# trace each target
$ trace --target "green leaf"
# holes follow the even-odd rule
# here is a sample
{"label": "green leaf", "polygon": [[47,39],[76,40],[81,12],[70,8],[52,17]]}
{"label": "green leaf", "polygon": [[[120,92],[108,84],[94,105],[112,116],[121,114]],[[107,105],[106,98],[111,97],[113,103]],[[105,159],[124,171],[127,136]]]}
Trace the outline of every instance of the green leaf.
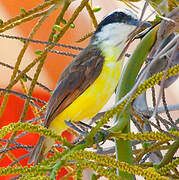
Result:
{"label": "green leaf", "polygon": [[25,43],[25,40],[20,40],[20,42]]}
{"label": "green leaf", "polygon": [[153,166],[155,169],[159,169],[159,165],[157,164],[153,164]]}
{"label": "green leaf", "polygon": [[172,131],[176,131],[176,128],[173,127],[169,130]]}
{"label": "green leaf", "polygon": [[57,39],[58,35],[56,34],[54,34],[53,37],[55,39]]}
{"label": "green leaf", "polygon": [[62,19],[62,24],[66,24],[68,22],[64,19]]}
{"label": "green leaf", "polygon": [[93,173],[91,176],[91,180],[97,180],[98,178],[98,176],[97,175]]}
{"label": "green leaf", "polygon": [[94,7],[93,10],[92,8],[93,12],[95,12],[95,13],[100,11],[102,8],[99,6]]}
{"label": "green leaf", "polygon": [[1,18],[0,21],[0,25],[3,24],[3,20]]}
{"label": "green leaf", "polygon": [[57,31],[60,31],[61,30],[61,26],[56,24],[56,25],[53,26],[53,29]]}
{"label": "green leaf", "polygon": [[142,145],[143,148],[146,149],[152,144],[148,142],[144,142]]}
{"label": "green leaf", "polygon": [[156,22],[160,22],[161,20],[161,19],[157,14],[155,17]]}
{"label": "green leaf", "polygon": [[23,76],[22,80],[25,82],[27,82],[27,77],[25,76]]}
{"label": "green leaf", "polygon": [[73,24],[70,24],[71,29],[72,28],[75,28],[75,24],[71,23]]}
{"label": "green leaf", "polygon": [[26,10],[24,8],[20,8],[21,13],[24,15],[26,14]]}
{"label": "green leaf", "polygon": [[37,50],[33,52],[37,55],[40,55],[42,52],[42,50]]}

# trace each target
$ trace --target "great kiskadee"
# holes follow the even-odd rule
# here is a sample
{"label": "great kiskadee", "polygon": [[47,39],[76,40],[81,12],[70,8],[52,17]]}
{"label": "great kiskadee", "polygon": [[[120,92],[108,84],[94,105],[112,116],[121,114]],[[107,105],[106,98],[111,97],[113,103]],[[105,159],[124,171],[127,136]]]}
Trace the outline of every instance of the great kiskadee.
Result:
{"label": "great kiskadee", "polygon": [[[66,128],[65,120],[78,121],[86,119],[90,119],[98,113],[107,102],[114,92],[119,80],[121,68],[123,63],[123,57],[119,61],[118,59],[131,32],[139,25],[139,21],[136,16],[130,11],[126,9],[117,9],[104,18],[99,24],[88,45],[66,68],[63,72],[49,101],[45,117],[44,126],[60,133]],[[46,155],[54,143],[54,140],[41,136],[31,155],[29,162],[35,161],[34,164],[36,164],[42,160]],[[143,23],[143,26],[148,25],[147,23]]]}

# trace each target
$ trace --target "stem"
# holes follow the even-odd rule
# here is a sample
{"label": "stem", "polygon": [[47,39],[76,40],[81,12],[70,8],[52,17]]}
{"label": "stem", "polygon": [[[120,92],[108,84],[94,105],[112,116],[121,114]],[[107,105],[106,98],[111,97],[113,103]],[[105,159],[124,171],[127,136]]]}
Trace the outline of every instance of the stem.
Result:
{"label": "stem", "polygon": [[[116,155],[117,160],[119,160],[123,162],[126,162],[130,164],[133,164],[133,159],[132,148],[132,144],[130,140],[116,139],[115,144],[116,142],[116,147],[117,157]],[[122,177],[122,179],[132,180],[134,179],[134,175],[126,173],[127,172],[124,172],[117,170],[117,174]],[[123,133],[127,133],[130,132],[130,122],[129,124],[130,115],[128,118],[124,117],[120,118],[120,120],[122,119],[127,121],[128,122],[127,126],[123,129]]]}
{"label": "stem", "polygon": [[172,161],[174,155],[177,151],[179,147],[179,140],[176,140],[171,146],[165,155],[163,159],[159,165],[159,169],[160,168],[166,165],[170,162]]}
{"label": "stem", "polygon": [[[133,53],[131,57],[128,61],[121,74],[117,90],[117,94],[116,101],[117,102],[129,92],[135,84],[137,76],[140,70],[142,65],[150,51],[155,41],[156,37],[157,28],[153,28],[155,29],[153,30],[147,34],[139,44],[136,49]],[[119,161],[128,162],[129,164],[133,164],[132,153],[132,149],[131,142],[128,140],[116,139],[116,157]],[[118,114],[115,119],[116,124],[109,130],[113,132],[115,132],[113,133],[122,131],[122,133],[129,133],[130,131],[130,104],[128,104],[124,110],[123,113]],[[119,175],[124,179],[133,180],[134,176],[130,174],[118,171]]]}
{"label": "stem", "polygon": [[52,179],[55,179],[56,177],[56,175],[60,168],[65,164],[68,159],[69,158],[67,158],[69,154],[73,152],[78,150],[82,150],[86,148],[87,146],[88,148],[88,143],[83,143],[85,144],[80,144],[76,146],[69,151],[66,153],[68,154],[66,154],[58,161],[57,162],[54,166],[50,175],[51,180]]}

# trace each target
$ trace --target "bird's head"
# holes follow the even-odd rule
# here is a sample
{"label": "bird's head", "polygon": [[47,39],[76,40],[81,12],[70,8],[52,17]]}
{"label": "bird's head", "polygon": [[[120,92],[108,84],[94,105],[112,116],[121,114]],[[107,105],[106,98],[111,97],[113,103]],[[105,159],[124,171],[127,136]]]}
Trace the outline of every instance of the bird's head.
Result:
{"label": "bird's head", "polygon": [[[114,46],[120,43],[125,43],[125,42],[128,38],[128,37],[137,26],[139,26],[139,21],[134,13],[127,9],[116,9],[106,16],[99,24],[92,38],[92,43],[96,44],[100,43],[104,43],[105,45]],[[150,24],[145,22],[142,22],[142,26],[150,26]]]}

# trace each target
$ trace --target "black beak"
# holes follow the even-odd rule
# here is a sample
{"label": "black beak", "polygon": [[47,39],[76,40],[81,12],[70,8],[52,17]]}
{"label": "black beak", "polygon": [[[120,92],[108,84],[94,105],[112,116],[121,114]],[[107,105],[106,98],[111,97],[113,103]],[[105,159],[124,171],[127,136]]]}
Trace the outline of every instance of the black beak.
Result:
{"label": "black beak", "polygon": [[138,28],[140,25],[141,28],[145,28],[153,26],[149,23],[144,21],[140,21],[136,19],[133,19],[129,21],[128,24],[137,26]]}

